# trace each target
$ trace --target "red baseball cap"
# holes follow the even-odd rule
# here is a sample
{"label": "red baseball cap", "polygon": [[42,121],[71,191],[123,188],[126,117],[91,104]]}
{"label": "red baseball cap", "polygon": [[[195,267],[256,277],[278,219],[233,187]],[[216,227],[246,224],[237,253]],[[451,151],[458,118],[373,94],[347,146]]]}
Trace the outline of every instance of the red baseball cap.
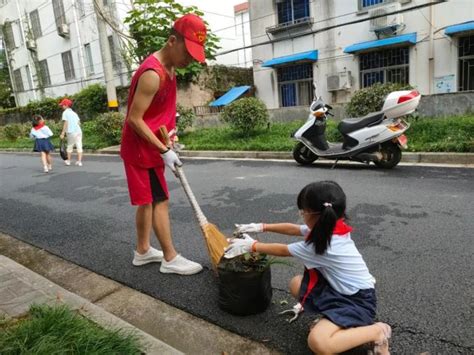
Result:
{"label": "red baseball cap", "polygon": [[189,53],[193,58],[199,62],[203,63],[205,60],[205,56],[204,45],[206,38],[207,31],[206,26],[204,22],[199,16],[192,14],[186,14],[180,18],[175,21],[173,28],[180,34],[184,37],[186,47]]}
{"label": "red baseball cap", "polygon": [[71,107],[73,103],[70,99],[66,98],[65,98],[61,100],[59,104],[60,106],[64,106]]}

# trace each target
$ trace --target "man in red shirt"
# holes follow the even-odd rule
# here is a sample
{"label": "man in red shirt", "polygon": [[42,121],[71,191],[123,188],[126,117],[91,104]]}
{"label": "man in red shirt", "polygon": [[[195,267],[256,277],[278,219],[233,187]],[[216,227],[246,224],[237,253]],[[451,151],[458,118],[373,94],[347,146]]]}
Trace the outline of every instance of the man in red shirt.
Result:
{"label": "man in red shirt", "polygon": [[[184,275],[189,275],[201,272],[202,266],[185,258],[177,253],[172,242],[169,215],[168,191],[164,173],[165,165],[175,172],[175,165],[181,166],[182,164],[175,152],[165,145],[165,141],[160,134],[160,127],[165,125],[169,132],[175,131],[176,101],[176,84],[175,69],[185,67],[195,60],[201,62],[205,62],[204,44],[206,37],[206,27],[201,18],[192,14],[188,14],[176,20],[165,46],[145,59],[133,76],[130,87],[127,115],[122,134],[121,155],[124,162],[131,203],[138,206],[136,214],[137,244],[132,265],[138,266],[153,262],[161,262],[160,272],[165,273],[174,273]],[[150,235],[152,227],[163,251],[152,248],[150,244]]]}

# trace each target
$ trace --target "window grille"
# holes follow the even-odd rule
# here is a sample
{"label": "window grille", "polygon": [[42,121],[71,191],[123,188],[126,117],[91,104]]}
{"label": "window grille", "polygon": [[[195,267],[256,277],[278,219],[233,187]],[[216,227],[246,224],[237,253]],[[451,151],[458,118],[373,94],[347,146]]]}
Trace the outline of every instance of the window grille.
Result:
{"label": "window grille", "polygon": [[463,91],[474,90],[474,35],[470,35],[472,36],[460,37],[459,41],[459,91]]}
{"label": "window grille", "polygon": [[278,20],[279,24],[292,22],[296,20],[304,18],[309,18],[310,14],[309,0],[285,0],[277,4]]}
{"label": "window grille", "polygon": [[31,76],[31,74],[30,70],[29,65],[26,65],[25,68],[27,79],[28,85],[28,89],[33,89],[33,84]]}
{"label": "window grille", "polygon": [[52,0],[53,6],[53,10],[55,18],[55,21],[57,29],[59,30],[62,25],[66,23],[66,19],[64,9],[63,1],[61,0]]}
{"label": "window grille", "polygon": [[47,86],[51,85],[51,83],[48,65],[46,58],[45,60],[39,61],[40,74],[39,76],[41,81],[41,85],[43,86]]}
{"label": "window grille", "polygon": [[91,47],[90,43],[84,45],[85,52],[86,56],[86,72],[88,76],[94,74],[94,70],[92,54]]}
{"label": "window grille", "polygon": [[409,47],[399,47],[390,49],[364,53],[360,55],[360,80],[362,88],[370,86],[376,83],[392,83],[409,84]]}
{"label": "window grille", "polygon": [[385,2],[390,2],[386,0],[359,0],[359,8],[361,9],[365,9],[376,5],[381,4]]}
{"label": "window grille", "polygon": [[22,82],[21,68],[14,70],[13,73],[16,90],[18,92],[24,91],[23,80]]}
{"label": "window grille", "polygon": [[303,105],[309,105],[312,99],[313,68],[312,63],[305,63],[296,65],[278,68],[277,71],[278,81],[280,96],[280,106],[285,107]]}
{"label": "window grille", "polygon": [[42,36],[42,33],[40,21],[38,10],[33,10],[35,11],[30,12],[31,26],[33,38],[36,39]]}
{"label": "window grille", "polygon": [[68,51],[61,54],[62,57],[63,67],[65,75],[65,80],[68,81],[74,79],[75,79],[75,75],[72,57],[71,51]]}
{"label": "window grille", "polygon": [[5,22],[3,29],[4,38],[5,42],[5,45],[8,50],[11,50],[15,48],[16,46],[13,32],[12,23],[13,22]]}

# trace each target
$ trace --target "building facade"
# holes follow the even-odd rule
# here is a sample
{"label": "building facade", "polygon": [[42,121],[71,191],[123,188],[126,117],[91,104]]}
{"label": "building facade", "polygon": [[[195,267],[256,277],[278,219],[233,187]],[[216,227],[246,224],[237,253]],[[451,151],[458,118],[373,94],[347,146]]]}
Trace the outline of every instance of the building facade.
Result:
{"label": "building facade", "polygon": [[254,71],[254,80],[258,95],[266,104],[268,108],[308,105],[312,98],[312,82],[317,84],[317,91],[327,102],[341,103],[348,102],[354,91],[378,83],[395,82],[413,85],[423,94],[430,94],[474,90],[474,0],[451,0],[442,2],[434,0],[339,0],[250,0],[250,17]]}
{"label": "building facade", "polygon": [[[121,26],[122,21],[132,4],[126,1],[98,0],[0,0],[0,23],[2,27],[2,36],[6,51],[16,103],[21,106],[33,100],[38,100],[44,97],[55,97],[67,94],[74,94],[90,84],[104,81],[104,74],[94,1],[101,1],[106,17]],[[127,85],[130,73],[121,54],[121,44],[118,36],[108,27],[108,49],[111,54],[116,86]]]}

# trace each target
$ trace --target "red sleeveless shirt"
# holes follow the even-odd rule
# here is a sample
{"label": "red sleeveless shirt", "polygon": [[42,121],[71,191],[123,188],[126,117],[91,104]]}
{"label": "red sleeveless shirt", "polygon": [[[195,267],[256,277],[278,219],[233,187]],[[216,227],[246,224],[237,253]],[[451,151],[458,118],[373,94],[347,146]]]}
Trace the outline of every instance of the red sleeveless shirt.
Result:
{"label": "red sleeveless shirt", "polygon": [[[158,59],[152,54],[141,64],[133,76],[130,87],[129,92],[127,111],[128,116],[139,79],[144,72],[148,70],[153,70],[160,76],[160,86],[149,107],[143,115],[143,119],[147,125],[160,141],[164,142],[159,130],[160,126],[165,125],[169,132],[175,129],[176,123],[175,119],[176,113],[176,76],[170,78],[165,69]],[[148,142],[137,134],[130,126],[126,120],[123,128],[120,154],[122,159],[127,163],[137,165],[146,168],[150,168],[163,165],[163,161],[160,155],[158,148]]]}

